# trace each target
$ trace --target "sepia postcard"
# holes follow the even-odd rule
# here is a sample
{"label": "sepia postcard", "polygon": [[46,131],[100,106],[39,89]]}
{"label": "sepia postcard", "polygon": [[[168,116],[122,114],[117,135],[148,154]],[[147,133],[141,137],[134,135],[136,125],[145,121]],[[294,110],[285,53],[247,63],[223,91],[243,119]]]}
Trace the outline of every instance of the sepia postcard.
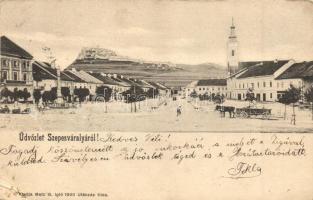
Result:
{"label": "sepia postcard", "polygon": [[93,0],[1,0],[0,5],[0,200],[55,200],[97,199],[114,200],[235,200],[313,200],[313,1],[306,0]]}

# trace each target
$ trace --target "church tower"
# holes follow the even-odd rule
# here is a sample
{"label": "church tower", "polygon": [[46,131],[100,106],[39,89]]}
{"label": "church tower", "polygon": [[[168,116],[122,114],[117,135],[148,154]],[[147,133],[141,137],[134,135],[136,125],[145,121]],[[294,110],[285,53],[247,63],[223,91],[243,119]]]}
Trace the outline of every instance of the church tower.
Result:
{"label": "church tower", "polygon": [[237,37],[235,33],[235,27],[233,17],[232,19],[232,24],[230,28],[230,34],[228,38],[227,47],[227,58],[228,74],[231,75],[236,72],[238,71],[239,60],[238,59],[238,44]]}

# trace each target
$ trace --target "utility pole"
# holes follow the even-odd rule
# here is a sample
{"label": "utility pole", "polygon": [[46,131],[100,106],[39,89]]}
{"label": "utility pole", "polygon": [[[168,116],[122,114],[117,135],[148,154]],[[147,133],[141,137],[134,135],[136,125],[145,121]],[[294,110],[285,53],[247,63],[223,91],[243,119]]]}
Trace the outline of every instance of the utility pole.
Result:
{"label": "utility pole", "polygon": [[136,92],[136,88],[134,85],[134,98],[135,96],[134,101],[134,112],[136,112],[136,105],[137,97]]}
{"label": "utility pole", "polygon": [[106,96],[106,92],[107,88],[104,88],[104,95],[105,109],[105,113],[107,113],[107,107]]}
{"label": "utility pole", "polygon": [[312,116],[312,121],[313,119],[313,102],[310,102],[311,106]]}

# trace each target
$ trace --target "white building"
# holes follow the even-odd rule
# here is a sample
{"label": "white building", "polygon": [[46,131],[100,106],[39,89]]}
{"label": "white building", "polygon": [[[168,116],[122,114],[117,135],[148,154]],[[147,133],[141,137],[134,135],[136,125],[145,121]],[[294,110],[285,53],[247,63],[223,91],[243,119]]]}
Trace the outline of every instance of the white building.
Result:
{"label": "white building", "polygon": [[[33,72],[33,82],[34,88],[43,90],[44,91],[50,91],[52,88],[57,87],[57,69],[53,68],[52,68],[50,64],[43,62],[36,61],[32,64]],[[62,72],[61,72],[60,76],[61,80],[61,87],[67,87],[72,91],[73,91],[74,85],[74,80]]]}
{"label": "white building", "polygon": [[[252,90],[255,96],[258,101],[277,101],[282,94],[292,85],[299,88],[303,89],[311,84],[313,72],[309,73],[312,63],[302,64],[297,63],[293,60],[283,60],[261,61],[239,62],[238,55],[238,42],[237,37],[235,34],[235,27],[232,23],[231,31],[228,42],[227,60],[229,77],[227,79],[227,99],[245,100],[248,90]],[[300,66],[304,65],[302,74],[300,75],[294,72],[299,72]],[[294,75],[287,75],[291,69]]]}
{"label": "white building", "polygon": [[187,85],[185,89],[186,97],[189,97],[191,93],[196,92],[197,95],[206,95],[204,94],[211,96],[222,95],[226,96],[227,92],[227,88],[226,79],[204,79],[202,80],[194,81]]}

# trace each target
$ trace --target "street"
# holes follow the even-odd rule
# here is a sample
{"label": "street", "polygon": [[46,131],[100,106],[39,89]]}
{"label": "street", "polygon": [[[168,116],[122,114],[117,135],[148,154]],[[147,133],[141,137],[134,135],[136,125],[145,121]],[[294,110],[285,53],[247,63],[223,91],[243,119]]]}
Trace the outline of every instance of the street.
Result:
{"label": "street", "polygon": [[[85,103],[76,109],[48,110],[42,113],[32,109],[32,114],[24,115],[0,114],[1,123],[0,130],[43,131],[125,131],[156,132],[160,131],[177,132],[236,132],[313,132],[313,123],[311,119],[310,111],[296,111],[297,121],[296,125],[291,125],[289,118],[291,114],[290,110],[285,121],[283,118],[272,117],[270,120],[263,120],[260,118],[250,118],[246,119],[240,118],[230,118],[227,112],[225,118],[221,117],[219,112],[214,110],[215,106],[212,102],[204,103],[197,105],[193,102],[191,103],[184,99],[178,99],[177,101],[167,100],[167,105],[163,104],[153,111],[150,106],[156,104],[152,102],[145,102],[137,103],[136,108],[138,109],[136,113],[130,113],[130,104],[114,102],[107,103],[107,112],[105,112],[105,103]],[[182,109],[182,113],[178,118],[176,115],[176,110],[179,105]],[[277,105],[271,109],[276,112],[272,115],[276,115],[282,111],[276,111]],[[280,104],[278,108],[284,107]],[[238,102],[243,104],[248,102]],[[271,107],[270,104],[265,106]]]}

